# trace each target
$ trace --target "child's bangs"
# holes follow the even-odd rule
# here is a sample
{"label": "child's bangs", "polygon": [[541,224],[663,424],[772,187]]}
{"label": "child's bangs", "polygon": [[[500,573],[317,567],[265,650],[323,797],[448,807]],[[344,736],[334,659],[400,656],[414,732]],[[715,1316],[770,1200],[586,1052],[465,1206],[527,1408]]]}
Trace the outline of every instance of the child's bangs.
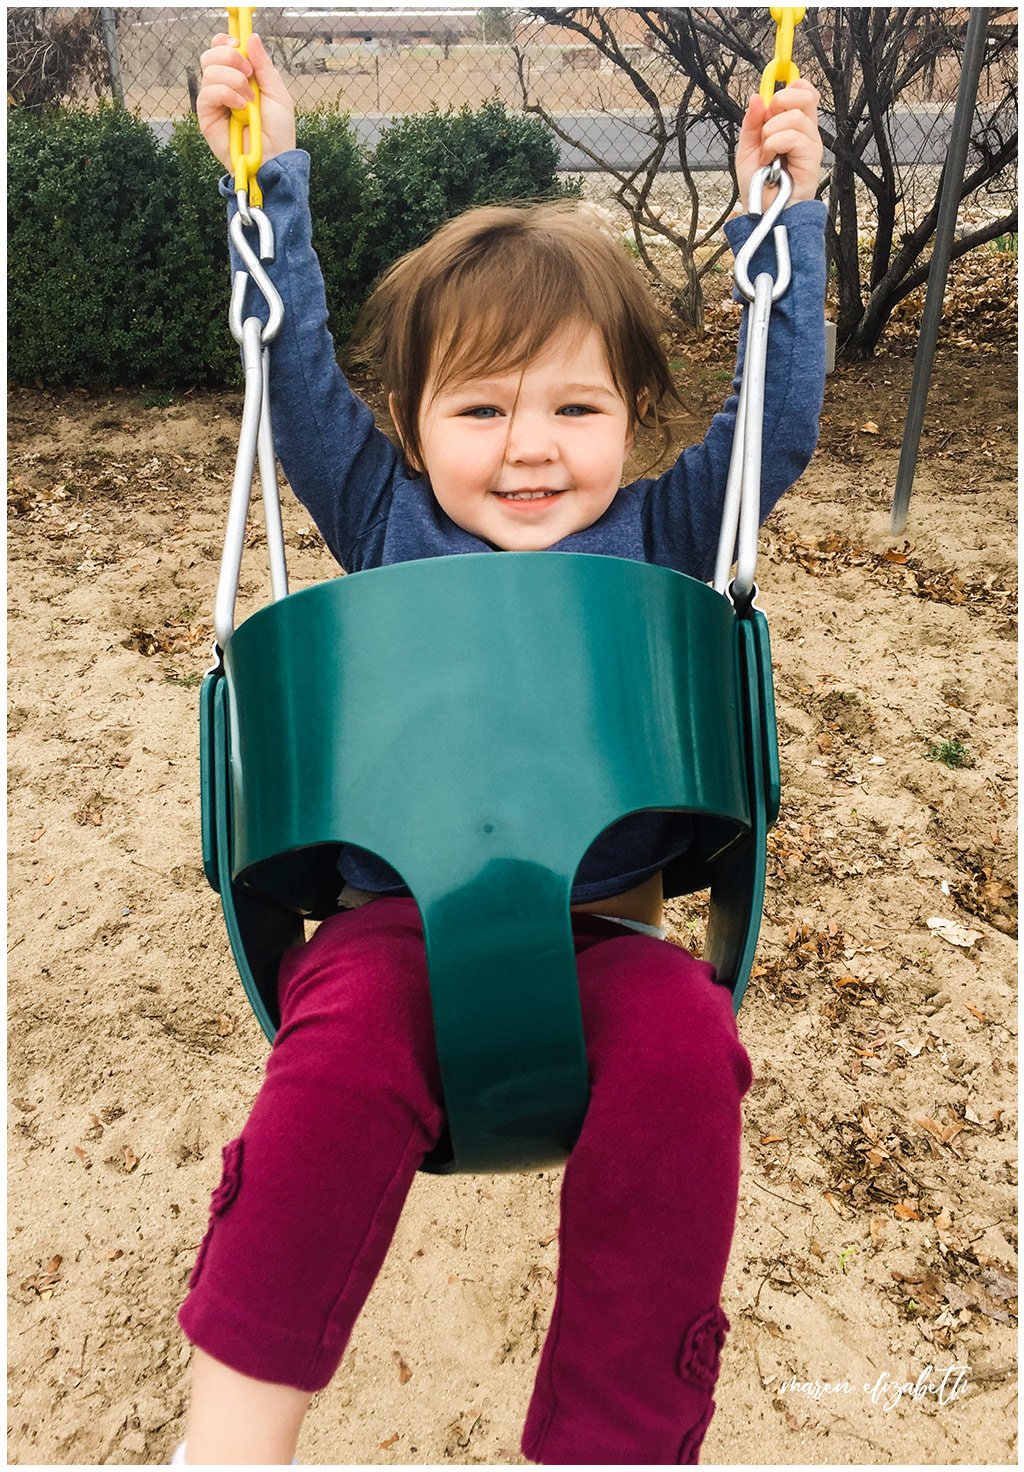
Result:
{"label": "child's bangs", "polygon": [[435,320],[428,327],[429,336],[438,345],[431,368],[431,388],[435,392],[478,378],[519,371],[550,349],[553,338],[565,334],[582,340],[593,325],[602,328],[579,278],[572,280],[574,273],[542,273],[549,279],[538,281],[536,273],[510,272],[499,268],[480,271],[478,280],[446,282],[433,305]]}

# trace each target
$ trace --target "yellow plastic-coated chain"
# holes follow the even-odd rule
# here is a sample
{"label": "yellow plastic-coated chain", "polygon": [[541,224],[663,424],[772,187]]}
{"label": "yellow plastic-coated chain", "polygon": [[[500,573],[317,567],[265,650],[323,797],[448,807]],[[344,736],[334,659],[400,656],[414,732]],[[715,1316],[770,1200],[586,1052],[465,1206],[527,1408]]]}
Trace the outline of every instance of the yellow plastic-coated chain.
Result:
{"label": "yellow plastic-coated chain", "polygon": [[774,58],[765,68],[761,79],[760,94],[766,105],[770,102],[778,82],[787,85],[799,78],[799,70],[792,60],[792,50],[795,26],[804,18],[806,7],[779,7],[771,6],[770,13],[777,26]]}
{"label": "yellow plastic-coated chain", "polygon": [[[251,76],[249,82],[255,96],[243,109],[232,109],[229,129],[230,152],[236,192],[245,192],[252,206],[260,207],[262,203],[261,191],[255,179],[262,159],[262,142],[259,86]],[[240,53],[247,57],[247,45],[252,32],[252,7],[227,7],[229,34],[239,40]],[[248,152],[243,152],[243,128],[248,125],[250,144]]]}

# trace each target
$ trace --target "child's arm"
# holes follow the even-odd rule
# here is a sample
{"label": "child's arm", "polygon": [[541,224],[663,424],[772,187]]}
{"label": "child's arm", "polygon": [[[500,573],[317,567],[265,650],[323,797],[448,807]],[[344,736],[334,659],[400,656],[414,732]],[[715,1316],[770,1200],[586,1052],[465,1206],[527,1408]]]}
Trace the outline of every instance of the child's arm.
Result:
{"label": "child's arm", "polygon": [[[780,222],[787,227],[792,265],[792,285],[773,307],[767,356],[762,464],[761,521],[806,468],[816,444],[825,377],[824,314],[825,274],[824,233],[826,206],[815,198],[823,149],[817,127],[817,93],[811,84],[800,80],[775,95],[767,109],[758,95],[749,104],[736,153],[737,178],[745,207],[752,174],[782,153],[793,182],[793,197]],[[647,558],[707,581],[712,576],[734,431],[738,389],[745,355],[748,312],[743,312],[733,393],[714,420],[703,442],[684,451],[670,471],[645,487],[644,529]],[[758,223],[746,214],[728,222],[725,234],[736,252]],[[752,281],[762,269],[775,274],[774,247],[771,238],[757,251],[750,273]]]}
{"label": "child's arm", "polygon": [[[259,172],[264,209],[274,228],[275,260],[266,267],[285,304],[284,324],[271,346],[271,409],[277,452],[291,487],[313,517],[335,558],[351,572],[367,564],[375,536],[386,520],[396,479],[403,476],[400,455],[389,439],[376,428],[371,411],[350,389],[336,361],[333,341],[327,329],[327,308],[321,272],[312,244],[308,199],[308,156],[295,148],[294,110],[287,90],[256,35],[250,39],[248,62],[229,36],[218,35],[202,58],[203,82],[196,101],[200,126],[213,153],[230,169],[227,108],[244,106],[251,96],[247,78],[253,74],[260,88],[264,161]],[[250,285],[245,310],[266,319],[266,308],[258,289]],[[230,218],[236,209],[231,179],[220,183]],[[241,265],[232,247],[232,272]]]}

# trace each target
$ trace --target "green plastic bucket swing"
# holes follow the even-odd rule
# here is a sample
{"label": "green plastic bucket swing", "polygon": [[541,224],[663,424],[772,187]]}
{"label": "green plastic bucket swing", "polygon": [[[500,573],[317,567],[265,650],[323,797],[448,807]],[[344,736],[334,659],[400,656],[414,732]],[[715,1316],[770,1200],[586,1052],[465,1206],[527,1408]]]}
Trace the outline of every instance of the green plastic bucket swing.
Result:
{"label": "green plastic bucket swing", "polygon": [[[246,365],[246,404],[216,615],[218,657],[201,690],[203,858],[207,878],[220,895],[235,960],[251,1005],[268,1039],[275,1035],[277,971],[283,951],[304,941],[304,922],[334,913],[342,881],[336,864],[342,843],[377,853],[401,874],[422,914],[448,1132],[424,1168],[443,1172],[542,1168],[563,1162],[578,1135],[588,1102],[588,1082],[570,917],[570,893],[578,864],[598,833],[628,813],[663,809],[693,814],[694,843],[664,871],[666,895],[711,888],[706,956],[739,1005],[751,966],[763,904],[766,835],[778,812],[779,780],[767,626],[750,590],[733,597],[672,570],[610,557],[547,552],[469,554],[410,562],[345,576],[288,596],[268,416],[261,414],[276,293],[260,264],[273,248],[268,221],[253,208],[261,255],[232,227],[246,269],[271,303],[271,325],[240,317],[247,281],[236,282],[231,321]],[[276,600],[233,628],[234,602],[257,442]],[[737,529],[728,506],[723,534],[730,560]],[[745,422],[761,426],[755,386]]]}

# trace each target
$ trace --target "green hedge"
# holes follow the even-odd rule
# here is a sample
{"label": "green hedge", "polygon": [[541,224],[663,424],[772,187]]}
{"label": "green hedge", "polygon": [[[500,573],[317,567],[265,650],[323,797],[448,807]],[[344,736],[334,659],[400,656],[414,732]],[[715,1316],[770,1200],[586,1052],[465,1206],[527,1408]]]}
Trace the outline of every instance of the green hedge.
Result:
{"label": "green hedge", "polygon": [[398,120],[382,133],[372,164],[380,197],[380,216],[385,225],[389,247],[383,265],[426,241],[443,222],[473,205],[578,192],[580,185],[560,186],[556,178],[559,156],[554,137],[543,123],[533,117],[507,113],[501,102],[493,101],[474,113],[466,106],[459,111],[435,112]]}
{"label": "green hedge", "polygon": [[[176,125],[166,147],[136,115],[105,106],[96,112],[65,108],[40,116],[8,108],[8,373],[21,382],[167,385],[238,383],[238,353],[226,326],[228,263],[224,208],[216,187],[221,171],[191,117]],[[565,193],[556,176],[557,150],[545,125],[490,103],[474,114],[467,109],[400,120],[385,130],[373,157],[362,154],[345,115],[326,108],[298,117],[298,144],[310,153],[314,243],[323,266],[333,333],[340,344],[380,270],[469,204]]]}

